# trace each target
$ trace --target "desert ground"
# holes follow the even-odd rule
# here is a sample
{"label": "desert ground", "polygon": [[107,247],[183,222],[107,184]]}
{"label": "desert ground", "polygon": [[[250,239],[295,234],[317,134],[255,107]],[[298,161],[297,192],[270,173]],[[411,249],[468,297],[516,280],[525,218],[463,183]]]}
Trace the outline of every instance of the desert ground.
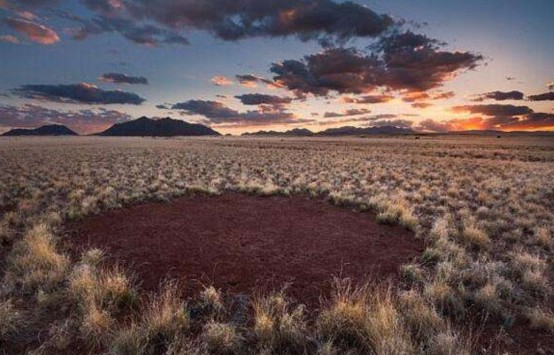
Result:
{"label": "desert ground", "polygon": [[554,354],[554,255],[554,140],[550,137],[437,136],[330,138],[251,138],[229,137],[164,139],[80,137],[0,139],[0,354],[99,354]]}

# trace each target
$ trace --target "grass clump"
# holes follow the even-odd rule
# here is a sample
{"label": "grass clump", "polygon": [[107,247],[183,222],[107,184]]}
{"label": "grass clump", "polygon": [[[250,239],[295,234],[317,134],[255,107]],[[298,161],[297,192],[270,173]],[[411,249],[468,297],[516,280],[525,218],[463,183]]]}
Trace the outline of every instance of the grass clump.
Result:
{"label": "grass clump", "polygon": [[19,328],[23,326],[23,317],[20,311],[16,309],[11,298],[6,300],[0,300],[0,344],[2,339],[7,339],[7,337],[15,333]]}
{"label": "grass clump", "polygon": [[357,349],[362,352],[377,354],[406,353],[413,353],[415,349],[408,329],[397,307],[390,288],[382,289],[372,289],[367,285],[359,287],[353,286],[350,280],[338,280],[335,285],[334,292],[326,308],[321,311],[317,320],[318,334],[323,343],[331,342],[336,346],[343,349]]}
{"label": "grass clump", "polygon": [[272,293],[266,296],[257,296],[253,302],[254,316],[254,326],[253,331],[262,349],[268,350],[278,353],[300,353],[306,351],[306,322],[304,318],[304,306],[300,305],[295,307],[291,306],[283,291]]}
{"label": "grass clump", "polygon": [[202,336],[205,342],[208,352],[216,354],[235,354],[239,351],[243,339],[242,338],[234,325],[213,321],[209,321],[204,327]]}
{"label": "grass clump", "polygon": [[15,246],[12,256],[9,261],[8,268],[7,282],[25,293],[31,293],[40,289],[46,291],[52,290],[57,286],[63,282],[69,267],[69,261],[68,257],[58,252],[56,248],[56,241],[54,236],[47,225],[41,223],[31,228]]}

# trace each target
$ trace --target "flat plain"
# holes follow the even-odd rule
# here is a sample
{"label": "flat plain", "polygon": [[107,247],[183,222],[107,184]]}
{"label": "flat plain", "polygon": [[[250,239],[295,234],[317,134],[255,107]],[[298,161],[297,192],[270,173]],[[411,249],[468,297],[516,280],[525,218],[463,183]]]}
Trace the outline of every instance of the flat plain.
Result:
{"label": "flat plain", "polygon": [[[189,354],[193,353],[390,354],[552,353],[554,321],[552,296],[554,236],[554,139],[550,137],[495,137],[438,135],[421,137],[299,138],[239,138],[233,137],[168,139],[79,137],[65,138],[0,138],[0,346],[5,353],[36,353]],[[286,277],[258,287],[263,270]],[[203,272],[211,263],[224,266],[218,278],[217,268]],[[364,258],[364,237],[372,245]],[[185,237],[166,238],[166,232]],[[384,254],[396,263],[383,261]],[[154,215],[159,223],[147,222]],[[281,237],[280,245],[270,242]]]}

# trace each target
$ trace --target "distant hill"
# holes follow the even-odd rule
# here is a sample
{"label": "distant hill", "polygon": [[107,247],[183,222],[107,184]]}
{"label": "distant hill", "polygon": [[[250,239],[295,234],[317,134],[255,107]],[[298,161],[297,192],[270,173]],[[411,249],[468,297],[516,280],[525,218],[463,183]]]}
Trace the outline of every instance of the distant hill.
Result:
{"label": "distant hill", "polygon": [[175,120],[168,117],[160,119],[151,119],[146,117],[142,117],[135,120],[117,124],[114,125],[103,132],[94,134],[98,136],[159,136],[163,137],[182,136],[219,136],[219,133],[210,128],[200,124],[193,124],[180,120]]}
{"label": "distant hill", "polygon": [[313,136],[314,134],[313,132],[307,129],[303,128],[296,128],[291,130],[283,132],[271,131],[262,131],[251,133],[244,133],[243,136],[289,136],[300,137]]}
{"label": "distant hill", "polygon": [[48,125],[42,126],[38,128],[32,129],[13,129],[3,134],[3,136],[77,136],[78,134],[65,126],[61,125],[54,125]]}
{"label": "distant hill", "polygon": [[469,130],[465,131],[452,131],[444,134],[451,135],[471,135],[492,136],[554,136],[554,132],[550,131],[512,131],[508,132],[496,130]]}
{"label": "distant hill", "polygon": [[318,132],[317,135],[322,136],[336,136],[359,135],[390,135],[409,134],[413,134],[418,133],[412,129],[392,126],[368,127],[364,128],[349,126],[345,126],[343,127],[335,128],[331,128],[321,132]]}
{"label": "distant hill", "polygon": [[411,134],[418,133],[410,129],[393,126],[371,127],[363,128],[351,126],[343,126],[345,127],[332,128],[316,133],[304,128],[298,128],[288,131],[283,132],[271,131],[262,131],[251,133],[244,133],[243,136],[292,136],[296,137],[319,136],[342,136],[365,135],[388,135]]}

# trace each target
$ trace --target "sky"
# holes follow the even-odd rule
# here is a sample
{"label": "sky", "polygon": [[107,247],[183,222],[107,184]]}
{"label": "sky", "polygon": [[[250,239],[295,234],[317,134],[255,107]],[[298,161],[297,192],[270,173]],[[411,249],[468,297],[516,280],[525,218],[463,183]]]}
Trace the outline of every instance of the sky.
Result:
{"label": "sky", "polygon": [[99,132],[114,124],[141,117],[169,117],[207,125],[222,133],[237,134],[262,130],[283,131],[301,127],[316,131],[343,126],[395,126],[430,132],[440,132],[476,129],[519,130],[554,130],[554,20],[554,2],[550,0],[419,0],[264,0],[0,0],[0,133],[13,128],[32,128],[48,124],[63,124],[82,134]]}

